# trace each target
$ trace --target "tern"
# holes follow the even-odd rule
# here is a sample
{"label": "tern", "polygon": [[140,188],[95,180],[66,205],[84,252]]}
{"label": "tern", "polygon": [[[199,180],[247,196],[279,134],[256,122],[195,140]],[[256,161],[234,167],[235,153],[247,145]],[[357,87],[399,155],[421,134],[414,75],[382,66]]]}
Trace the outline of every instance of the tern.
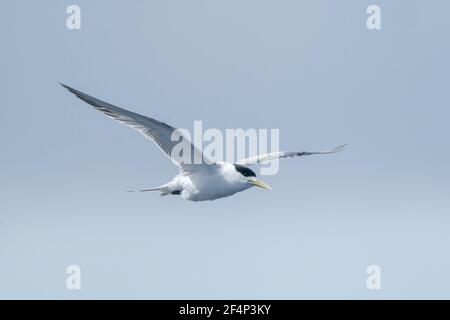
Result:
{"label": "tern", "polygon": [[172,135],[177,129],[163,122],[135,113],[100,100],[61,83],[60,84],[65,88],[79,98],[107,116],[138,131],[147,138],[155,142],[160,149],[179,167],[179,173],[171,181],[161,186],[138,191],[159,191],[162,196],[169,195],[179,195],[186,200],[199,201],[214,200],[230,196],[255,186],[265,189],[271,190],[270,186],[257,178],[255,172],[247,166],[267,162],[276,159],[291,158],[319,154],[330,154],[339,152],[347,148],[346,144],[338,146],[330,150],[315,152],[302,151],[298,152],[276,152],[255,156],[240,160],[235,163],[227,162],[212,162],[190,142],[189,143],[193,156],[200,157],[203,161],[199,164],[183,162],[180,158],[174,155],[172,151],[179,141],[173,141]]}

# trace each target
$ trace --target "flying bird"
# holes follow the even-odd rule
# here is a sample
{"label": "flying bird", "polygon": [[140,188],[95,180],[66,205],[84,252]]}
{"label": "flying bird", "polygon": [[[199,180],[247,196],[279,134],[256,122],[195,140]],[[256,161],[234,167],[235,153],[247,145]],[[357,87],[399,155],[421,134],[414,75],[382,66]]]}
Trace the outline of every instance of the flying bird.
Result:
{"label": "flying bird", "polygon": [[[198,201],[213,200],[230,196],[238,192],[246,190],[254,186],[270,190],[270,186],[257,178],[255,172],[247,166],[266,162],[276,159],[291,158],[317,154],[331,154],[344,150],[348,145],[341,145],[327,151],[311,152],[306,151],[294,152],[276,152],[255,156],[240,160],[235,163],[225,162],[212,162],[199,150],[193,144],[189,142],[191,157],[203,160],[198,164],[194,161],[187,163],[171,151],[180,141],[172,141],[172,134],[178,129],[159,121],[127,110],[113,105],[93,97],[63,84],[59,83],[65,88],[79,98],[107,116],[138,131],[147,138],[155,142],[165,155],[171,159],[179,168],[180,172],[174,178],[164,185],[138,191],[158,191],[163,195],[179,195],[183,198],[192,201]],[[180,134],[182,139],[187,138]]]}

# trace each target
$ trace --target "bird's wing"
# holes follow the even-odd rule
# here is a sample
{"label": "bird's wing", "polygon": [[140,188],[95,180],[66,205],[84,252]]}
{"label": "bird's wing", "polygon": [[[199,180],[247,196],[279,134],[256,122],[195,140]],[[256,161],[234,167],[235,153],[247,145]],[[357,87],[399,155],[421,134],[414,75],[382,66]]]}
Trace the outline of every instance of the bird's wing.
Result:
{"label": "bird's wing", "polygon": [[237,164],[246,165],[250,165],[267,162],[276,159],[291,158],[317,154],[330,154],[339,152],[345,149],[347,146],[345,143],[344,145],[340,145],[330,150],[325,151],[313,152],[304,151],[298,152],[288,152],[284,151],[265,154],[247,158],[237,161]]}
{"label": "bird's wing", "polygon": [[[61,85],[82,100],[89,104],[109,117],[138,131],[147,138],[154,141],[163,152],[178,166],[183,170],[192,170],[192,166],[205,165],[212,162],[205,158],[201,151],[196,148],[180,131],[177,134],[178,141],[172,141],[172,135],[177,129],[157,120],[147,117],[138,114],[121,108],[95,98],[61,83]],[[185,158],[178,154],[172,153],[173,148],[182,141],[186,142],[185,147],[191,149],[190,158],[190,163],[186,163]],[[197,159],[197,165],[194,165],[194,159]]]}

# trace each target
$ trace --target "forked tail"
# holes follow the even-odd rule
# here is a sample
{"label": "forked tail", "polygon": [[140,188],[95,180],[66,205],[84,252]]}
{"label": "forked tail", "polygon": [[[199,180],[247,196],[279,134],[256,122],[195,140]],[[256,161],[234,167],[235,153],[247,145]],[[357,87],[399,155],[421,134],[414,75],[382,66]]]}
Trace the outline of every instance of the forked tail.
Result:
{"label": "forked tail", "polygon": [[165,185],[164,185],[157,187],[150,188],[137,190],[130,190],[126,192],[140,192],[157,191],[161,191],[162,193],[166,193],[168,192],[168,188],[166,183]]}

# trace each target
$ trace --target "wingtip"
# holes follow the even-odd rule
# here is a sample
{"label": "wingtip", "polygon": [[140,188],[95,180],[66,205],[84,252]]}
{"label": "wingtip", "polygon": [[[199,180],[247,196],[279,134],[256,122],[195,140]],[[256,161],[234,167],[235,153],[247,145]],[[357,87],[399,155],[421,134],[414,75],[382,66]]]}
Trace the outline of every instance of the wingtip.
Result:
{"label": "wingtip", "polygon": [[58,82],[58,84],[62,86],[64,88],[70,91],[71,92],[73,92],[73,89],[67,85],[61,82]]}
{"label": "wingtip", "polygon": [[79,91],[61,82],[58,82],[58,84],[59,84],[64,88],[68,90],[70,92],[75,94]]}
{"label": "wingtip", "polygon": [[340,145],[336,147],[335,147],[334,151],[335,149],[335,152],[339,152],[344,150],[347,149],[348,145],[349,144],[344,144]]}

